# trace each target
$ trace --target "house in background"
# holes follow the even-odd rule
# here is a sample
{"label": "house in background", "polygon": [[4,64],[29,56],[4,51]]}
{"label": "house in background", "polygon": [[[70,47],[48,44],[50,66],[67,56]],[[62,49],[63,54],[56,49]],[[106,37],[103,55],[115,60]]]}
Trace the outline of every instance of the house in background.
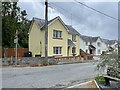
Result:
{"label": "house in background", "polygon": [[114,40],[102,39],[103,41],[106,45],[106,49],[109,50],[109,48],[113,48],[114,50],[118,51],[118,41],[116,40]]}
{"label": "house in background", "polygon": [[99,55],[102,54],[103,51],[106,51],[106,47],[107,47],[105,43],[104,43],[100,37],[94,37],[82,35],[80,35],[80,49],[81,49],[85,52],[89,54]]}
{"label": "house in background", "polygon": [[[68,56],[79,55],[79,50],[80,36],[78,32],[71,26],[70,25],[66,25],[59,16],[52,19],[53,20],[48,21],[48,57],[57,56]],[[38,56],[44,57],[45,55],[45,20],[37,18],[33,18],[32,23],[29,30],[29,51],[31,51],[33,56],[33,57]]]}

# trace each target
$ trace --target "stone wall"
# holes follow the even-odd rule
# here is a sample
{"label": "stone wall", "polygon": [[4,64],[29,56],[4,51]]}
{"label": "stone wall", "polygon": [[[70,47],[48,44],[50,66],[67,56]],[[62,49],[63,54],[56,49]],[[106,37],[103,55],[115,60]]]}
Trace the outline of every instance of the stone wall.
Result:
{"label": "stone wall", "polygon": [[[26,57],[18,58],[17,61],[17,65],[31,65],[29,66],[34,65],[51,65],[55,64],[53,65],[57,64],[68,63],[81,62],[81,61],[79,56],[73,56],[75,57],[71,56],[73,57],[54,57],[48,58],[48,59],[46,62],[44,57]],[[2,66],[4,66],[15,65],[16,61],[16,59],[14,58],[2,58]]]}

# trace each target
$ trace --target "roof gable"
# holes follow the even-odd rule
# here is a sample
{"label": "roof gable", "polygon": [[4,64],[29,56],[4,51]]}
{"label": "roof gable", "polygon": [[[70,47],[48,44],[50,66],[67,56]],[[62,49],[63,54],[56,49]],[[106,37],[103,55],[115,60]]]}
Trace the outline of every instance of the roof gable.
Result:
{"label": "roof gable", "polygon": [[98,39],[99,38],[101,37],[93,37],[89,36],[82,35],[79,37],[82,37],[80,38],[86,42],[92,42],[92,43],[97,41]]}
{"label": "roof gable", "polygon": [[[80,35],[79,32],[76,31],[72,26],[68,25],[65,24],[59,16],[56,17],[48,21],[48,26],[55,22],[57,20],[59,20],[61,23],[65,28],[68,32],[69,34]],[[37,25],[38,25],[41,30],[44,30],[45,28],[45,20],[44,19],[34,18],[33,19]]]}

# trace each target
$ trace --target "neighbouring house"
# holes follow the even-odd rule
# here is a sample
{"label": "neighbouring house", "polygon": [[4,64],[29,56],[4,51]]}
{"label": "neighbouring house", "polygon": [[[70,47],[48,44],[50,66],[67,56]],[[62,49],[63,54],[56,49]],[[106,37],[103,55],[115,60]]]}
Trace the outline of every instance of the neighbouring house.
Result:
{"label": "neighbouring house", "polygon": [[[80,39],[80,35],[72,26],[68,25],[65,24],[59,16],[54,18],[53,19],[48,21],[48,57],[57,56],[72,56],[77,55],[75,56],[79,55],[79,47]],[[38,56],[44,57],[45,55],[45,21],[44,19],[34,18],[32,19],[32,23],[29,30],[29,51],[31,51],[33,56],[33,57]]]}
{"label": "neighbouring house", "polygon": [[106,51],[106,47],[107,47],[105,43],[104,43],[100,37],[94,37],[82,35],[80,35],[80,49],[81,49],[85,52],[89,54],[100,55],[101,55],[103,51]]}
{"label": "neighbouring house", "polygon": [[118,51],[118,41],[116,40],[114,40],[102,39],[104,43],[105,43],[107,47],[106,48],[108,51],[111,47],[112,48],[117,51]]}

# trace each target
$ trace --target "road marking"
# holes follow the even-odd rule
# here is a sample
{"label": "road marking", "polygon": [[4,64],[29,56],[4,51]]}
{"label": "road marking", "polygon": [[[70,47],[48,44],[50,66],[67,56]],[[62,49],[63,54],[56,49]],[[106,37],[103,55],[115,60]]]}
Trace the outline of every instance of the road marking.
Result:
{"label": "road marking", "polygon": [[99,86],[96,81],[95,79],[94,81],[98,89],[101,90]]}
{"label": "road marking", "polygon": [[68,87],[66,88],[72,88],[82,85],[87,84],[93,81],[93,80],[86,82],[75,85]]}

